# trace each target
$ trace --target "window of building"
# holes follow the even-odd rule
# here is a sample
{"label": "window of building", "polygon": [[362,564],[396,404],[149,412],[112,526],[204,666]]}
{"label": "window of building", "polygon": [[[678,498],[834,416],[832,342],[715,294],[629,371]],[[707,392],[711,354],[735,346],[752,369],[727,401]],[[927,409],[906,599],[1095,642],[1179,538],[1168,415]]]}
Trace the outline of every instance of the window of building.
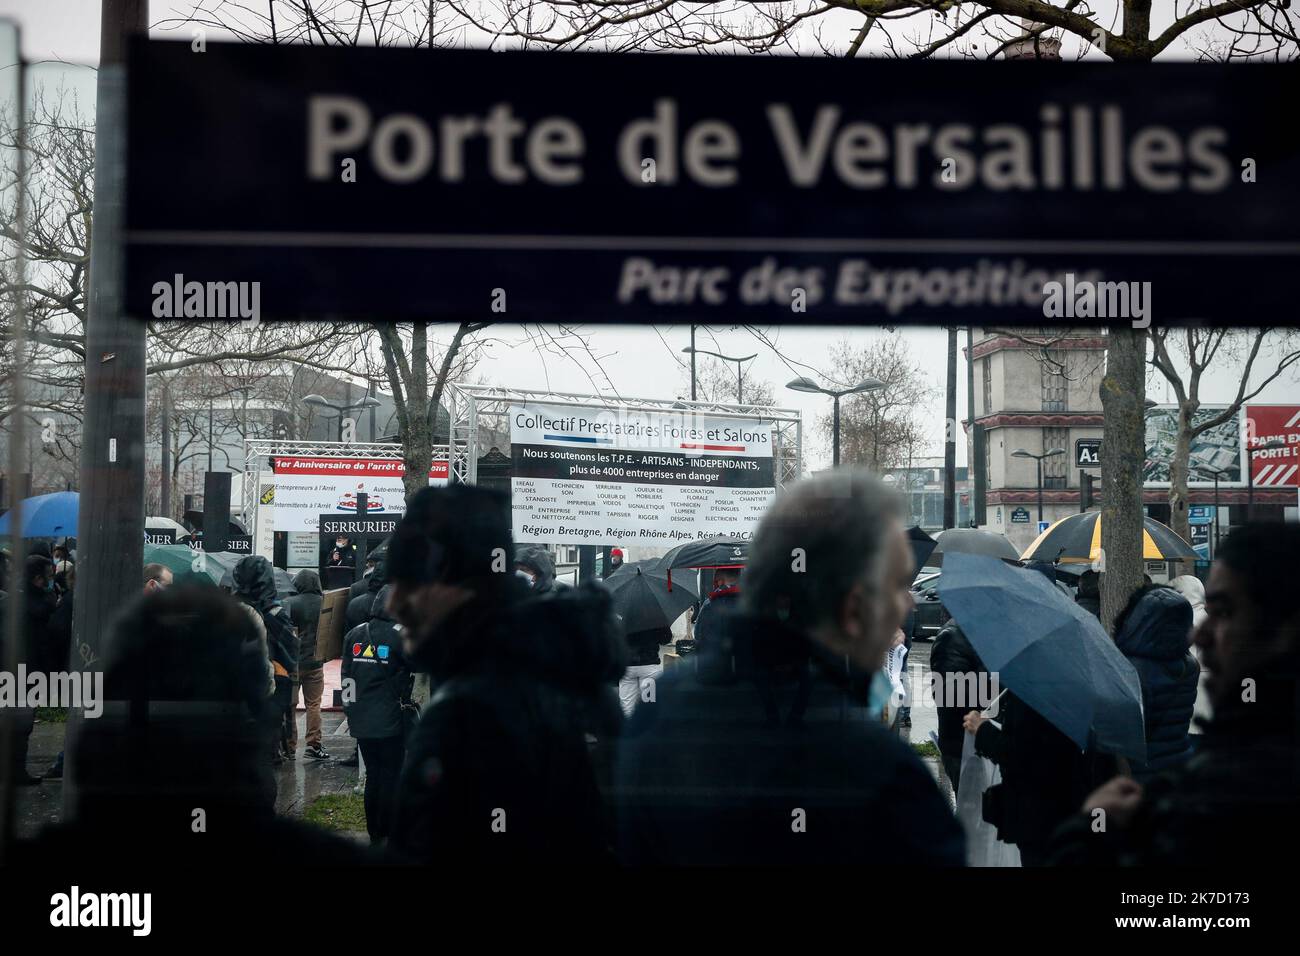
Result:
{"label": "window of building", "polygon": [[1068,402],[1068,384],[1065,374],[1066,352],[1059,349],[1047,349],[1040,360],[1042,399],[1042,410],[1047,411],[1066,411]]}
{"label": "window of building", "polygon": [[1068,472],[1070,460],[1068,445],[1069,434],[1066,428],[1043,428],[1044,452],[1056,448],[1066,449],[1066,454],[1049,457],[1043,460],[1043,488],[1065,489],[1068,485]]}
{"label": "window of building", "polygon": [[986,415],[991,412],[992,404],[991,373],[991,368],[990,357],[986,356],[982,359],[982,414]]}

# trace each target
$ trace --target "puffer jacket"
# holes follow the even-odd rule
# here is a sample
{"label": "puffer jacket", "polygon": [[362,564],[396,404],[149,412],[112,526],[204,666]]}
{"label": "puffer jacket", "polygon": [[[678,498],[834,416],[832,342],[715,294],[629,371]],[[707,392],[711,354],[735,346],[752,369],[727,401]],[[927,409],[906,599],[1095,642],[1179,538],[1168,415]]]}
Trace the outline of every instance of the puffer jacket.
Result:
{"label": "puffer jacket", "polygon": [[1188,649],[1193,616],[1191,604],[1180,594],[1171,588],[1155,588],[1146,594],[1132,610],[1116,637],[1116,644],[1134,666],[1141,681],[1147,741],[1147,763],[1134,769],[1134,777],[1140,781],[1184,762],[1192,750],[1188,733],[1201,668]]}

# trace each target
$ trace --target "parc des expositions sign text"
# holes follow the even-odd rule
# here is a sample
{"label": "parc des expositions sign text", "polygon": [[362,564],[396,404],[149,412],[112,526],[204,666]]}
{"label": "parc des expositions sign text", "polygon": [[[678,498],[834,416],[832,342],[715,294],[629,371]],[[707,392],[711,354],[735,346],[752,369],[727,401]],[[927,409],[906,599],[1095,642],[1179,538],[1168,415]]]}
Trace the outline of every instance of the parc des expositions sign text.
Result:
{"label": "parc des expositions sign text", "polygon": [[801,58],[316,48],[139,42],[130,59],[127,239],[128,308],[137,317],[327,317],[649,320],[908,322],[958,320],[1123,324],[1201,318],[1223,323],[1257,323],[1269,308],[1290,308],[1300,243],[1294,188],[1300,177],[1300,127],[1277,109],[1294,98],[1299,66],[1277,65],[901,62]]}
{"label": "parc des expositions sign text", "polygon": [[670,546],[715,535],[748,540],[775,495],[772,425],[755,420],[679,413],[558,405],[530,404],[510,407],[513,529],[515,541],[601,545],[636,544]]}

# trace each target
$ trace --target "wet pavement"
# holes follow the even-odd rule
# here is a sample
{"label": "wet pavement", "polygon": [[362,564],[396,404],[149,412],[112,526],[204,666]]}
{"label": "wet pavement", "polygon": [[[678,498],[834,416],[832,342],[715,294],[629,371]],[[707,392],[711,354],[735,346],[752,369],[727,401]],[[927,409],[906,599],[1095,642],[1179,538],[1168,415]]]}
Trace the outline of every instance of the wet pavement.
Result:
{"label": "wet pavement", "polygon": [[[343,714],[339,711],[322,713],[323,747],[332,757],[326,761],[304,757],[304,714],[299,710],[299,740],[297,758],[277,768],[277,812],[300,818],[314,800],[323,795],[351,793],[360,781],[358,768],[341,766],[339,761],[354,754],[357,744],[347,733]],[[38,786],[18,789],[16,827],[20,837],[35,835],[45,824],[59,821],[62,810],[62,781],[48,779]],[[903,740],[915,745],[929,743],[931,731],[937,734],[937,711],[921,701],[922,682],[928,667],[931,643],[915,642],[910,653],[908,664],[912,674],[914,699],[911,714],[912,726],[898,731]],[[42,774],[51,766],[63,744],[65,723],[37,723],[31,738],[28,765],[30,773]],[[924,762],[951,803],[953,799],[951,787],[937,757],[924,757]],[[607,768],[597,752],[598,775]]]}

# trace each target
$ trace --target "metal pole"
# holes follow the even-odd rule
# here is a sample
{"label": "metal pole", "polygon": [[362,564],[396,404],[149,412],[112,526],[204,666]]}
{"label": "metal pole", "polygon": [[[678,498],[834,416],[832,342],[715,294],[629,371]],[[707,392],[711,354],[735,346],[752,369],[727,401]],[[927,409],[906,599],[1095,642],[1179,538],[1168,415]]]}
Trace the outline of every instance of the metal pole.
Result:
{"label": "metal pole", "polygon": [[944,510],[943,525],[945,529],[956,527],[955,457],[956,453],[956,375],[957,329],[954,325],[948,329],[947,351],[946,402],[944,489]]}
{"label": "metal pole", "polygon": [[840,395],[836,393],[833,397],[834,404],[833,421],[833,467],[837,467],[840,463]]}
{"label": "metal pole", "polygon": [[1042,457],[1035,458],[1037,467],[1038,516],[1038,520],[1041,524],[1043,520],[1043,491],[1042,472],[1041,468],[1042,464]]}
{"label": "metal pole", "polygon": [[[24,623],[27,586],[25,560],[21,547],[23,510],[19,487],[11,478],[10,536],[14,553],[9,572],[6,620],[1,623],[5,634],[3,667],[8,674],[17,675],[18,665],[26,659]],[[14,819],[16,774],[26,772],[26,766],[16,766],[17,753],[25,749],[19,744],[19,734],[24,733],[17,707],[5,707],[0,714],[0,863],[6,863]],[[18,239],[15,245],[14,283],[20,290],[26,281],[26,199],[27,171],[25,64],[21,62],[22,39],[20,30],[14,26],[15,41],[20,60],[16,73],[16,102],[17,124],[15,223]],[[15,363],[12,390],[14,413],[11,426],[8,471],[15,478],[23,467],[22,451],[25,437],[25,392],[26,312],[24,294],[14,296],[13,354]]]}
{"label": "metal pole", "polygon": [[738,379],[738,387],[737,400],[738,404],[743,404],[743,372],[742,363],[738,361],[737,363]]}
{"label": "metal pole", "polygon": [[1248,523],[1253,522],[1254,518],[1253,505],[1253,468],[1254,450],[1248,448],[1247,466],[1248,488],[1248,501],[1246,517]]}
{"label": "metal pole", "polygon": [[1214,476],[1214,502],[1215,506],[1214,525],[1214,542],[1212,552],[1212,557],[1217,557],[1217,551],[1219,546],[1220,534],[1220,516],[1219,493],[1219,480],[1220,476],[1217,472]]}
{"label": "metal pole", "polygon": [[214,403],[212,398],[209,398],[209,405],[208,456],[207,471],[209,472],[213,471],[214,421]]}
{"label": "metal pole", "polygon": [[172,494],[171,475],[170,397],[168,384],[164,381],[162,385],[161,398],[161,454],[160,459],[161,481],[161,512],[164,517],[173,518],[171,507]]}
{"label": "metal pole", "polygon": [[696,380],[696,364],[695,341],[695,325],[691,323],[690,330],[690,342],[691,348],[690,357],[691,401],[697,401]]}
{"label": "metal pole", "polygon": [[[125,314],[122,235],[125,192],[126,69],[125,58],[127,37],[147,32],[148,8],[147,0],[102,0],[100,65],[97,74],[95,141],[96,170],[92,214],[94,225],[90,255],[88,314],[86,324],[84,406],[78,533],[78,592],[74,607],[73,665],[92,671],[101,671],[107,624],[139,593],[141,552],[144,537],[146,328],[144,322]],[[82,714],[73,707],[67,727],[62,819],[73,820],[77,808],[78,772],[75,756]]]}

